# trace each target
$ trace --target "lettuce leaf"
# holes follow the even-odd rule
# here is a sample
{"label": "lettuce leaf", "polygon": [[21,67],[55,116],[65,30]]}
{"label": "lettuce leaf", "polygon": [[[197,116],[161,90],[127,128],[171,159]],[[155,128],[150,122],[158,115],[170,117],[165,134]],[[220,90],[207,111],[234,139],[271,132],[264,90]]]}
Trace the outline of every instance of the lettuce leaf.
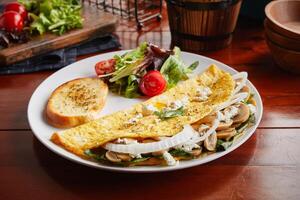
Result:
{"label": "lettuce leaf", "polygon": [[127,83],[128,81],[125,91],[124,96],[128,98],[135,98],[140,96],[139,92],[138,94],[139,85],[138,78],[134,75],[130,75],[129,77],[128,75],[128,79]]}
{"label": "lettuce leaf", "polygon": [[198,61],[193,63],[189,66],[186,66],[183,62],[181,58],[181,52],[179,48],[178,47],[174,47],[173,51],[175,55],[170,55],[166,61],[165,61],[160,70],[160,71],[166,80],[168,84],[167,86],[168,88],[169,89],[175,86],[179,81],[188,79],[188,73],[190,73],[195,69],[196,69],[199,63]]}

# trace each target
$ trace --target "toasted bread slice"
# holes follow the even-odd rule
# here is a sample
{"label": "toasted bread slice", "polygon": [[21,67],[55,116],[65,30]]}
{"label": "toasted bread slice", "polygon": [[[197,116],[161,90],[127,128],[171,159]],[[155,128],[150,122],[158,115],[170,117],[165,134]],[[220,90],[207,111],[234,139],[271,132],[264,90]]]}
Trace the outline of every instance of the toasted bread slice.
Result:
{"label": "toasted bread slice", "polygon": [[90,121],[99,118],[99,114],[104,106],[108,92],[108,88],[106,84],[101,80],[97,78],[81,78],[72,80],[63,84],[57,88],[55,90],[50,97],[47,104],[46,109],[46,118],[49,124],[59,128],[67,128],[76,126]]}

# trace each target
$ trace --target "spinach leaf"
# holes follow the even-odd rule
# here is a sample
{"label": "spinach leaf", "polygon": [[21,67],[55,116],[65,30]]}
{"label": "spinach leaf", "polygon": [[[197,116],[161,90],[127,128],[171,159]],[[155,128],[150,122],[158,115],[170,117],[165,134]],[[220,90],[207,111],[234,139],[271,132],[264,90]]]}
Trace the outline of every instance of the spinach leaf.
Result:
{"label": "spinach leaf", "polygon": [[217,141],[217,147],[216,145],[217,152],[224,151],[228,149],[233,143],[233,140],[229,141],[226,141],[219,139]]}
{"label": "spinach leaf", "polygon": [[136,158],[129,162],[132,163],[136,163],[145,161],[149,159],[151,157],[144,157],[140,158]]}
{"label": "spinach leaf", "polygon": [[180,149],[173,149],[170,151],[168,152],[173,156],[177,156],[188,157],[193,156],[191,154],[187,152]]}
{"label": "spinach leaf", "polygon": [[106,157],[105,156],[105,150],[104,153],[94,153],[94,152],[90,150],[86,150],[85,149],[84,154],[98,161],[107,161]]}

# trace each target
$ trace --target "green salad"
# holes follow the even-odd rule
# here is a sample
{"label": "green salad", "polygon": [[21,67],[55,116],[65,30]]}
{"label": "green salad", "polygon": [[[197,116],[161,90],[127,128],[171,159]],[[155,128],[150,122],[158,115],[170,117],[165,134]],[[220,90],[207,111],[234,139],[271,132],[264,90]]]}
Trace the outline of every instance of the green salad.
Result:
{"label": "green salad", "polygon": [[158,47],[158,46],[144,42],[137,48],[121,56],[116,55],[111,59],[100,62],[96,64],[95,69],[98,76],[106,81],[111,91],[128,98],[133,98],[141,96],[155,96],[175,86],[180,81],[188,79],[188,75],[198,66],[199,62],[197,61],[188,66],[183,61],[181,57],[181,50],[177,47],[175,47],[171,50],[166,50]]}

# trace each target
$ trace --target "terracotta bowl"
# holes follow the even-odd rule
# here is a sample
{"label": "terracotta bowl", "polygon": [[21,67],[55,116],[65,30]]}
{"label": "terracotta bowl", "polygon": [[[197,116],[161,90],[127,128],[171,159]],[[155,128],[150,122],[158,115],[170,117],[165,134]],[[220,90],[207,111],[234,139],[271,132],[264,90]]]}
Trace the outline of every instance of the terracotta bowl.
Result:
{"label": "terracotta bowl", "polygon": [[291,38],[285,36],[280,34],[280,33],[275,32],[269,25],[268,19],[265,19],[264,23],[265,29],[265,33],[266,35],[271,41],[284,48],[296,51],[300,51],[300,40],[295,39]]}
{"label": "terracotta bowl", "polygon": [[282,69],[292,72],[300,74],[300,52],[298,51],[294,51],[283,48],[279,46],[274,43],[268,38],[266,40],[271,52],[273,57],[275,61]]}
{"label": "terracotta bowl", "polygon": [[287,37],[293,38],[296,39],[300,39],[300,0],[277,0],[271,2],[267,5],[265,9],[265,13],[269,21],[269,25],[272,29],[278,33]]}

